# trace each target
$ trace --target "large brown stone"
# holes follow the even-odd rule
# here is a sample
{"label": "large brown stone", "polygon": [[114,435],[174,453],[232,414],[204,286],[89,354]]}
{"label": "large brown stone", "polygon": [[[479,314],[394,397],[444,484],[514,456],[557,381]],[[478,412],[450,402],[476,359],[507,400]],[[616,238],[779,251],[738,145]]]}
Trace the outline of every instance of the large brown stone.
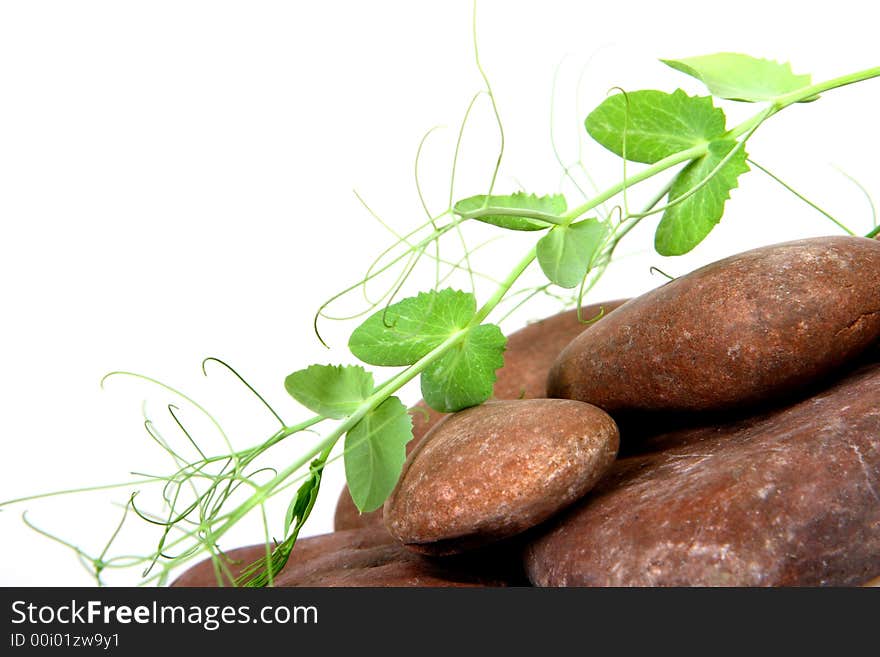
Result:
{"label": "large brown stone", "polygon": [[836,370],[866,350],[880,335],[880,242],[859,237],[826,237],[796,241],[752,250],[708,265],[631,301],[579,335],[562,353],[548,377],[548,396],[580,400],[597,405],[621,421],[638,412],[682,412],[739,410],[789,396]]}
{"label": "large brown stone", "polygon": [[[288,563],[275,579],[275,587],[335,587],[339,586],[416,587],[502,586],[524,582],[518,567],[505,554],[494,554],[490,559],[483,555],[467,559],[435,560],[416,554],[397,543],[382,528],[348,530],[302,539],[296,545]],[[211,559],[196,564],[177,579],[172,586],[216,587],[218,583]],[[265,555],[265,544],[231,550],[227,555],[229,570],[236,575],[247,565]],[[223,577],[224,585],[229,585],[229,577]]]}
{"label": "large brown stone", "polygon": [[[585,329],[585,324],[580,322],[576,309],[554,315],[527,325],[509,336],[504,357],[504,366],[498,371],[493,395],[495,399],[526,399],[546,397],[547,373],[563,348]],[[344,486],[337,504],[334,520],[335,530],[382,525],[382,510],[361,514],[355,506],[348,489]],[[412,413],[414,439],[407,446],[408,454],[428,431],[446,415],[429,408],[424,402],[419,402]],[[592,319],[603,313],[607,314],[623,304],[626,300],[617,300],[586,306],[582,310],[581,316],[586,320]]]}
{"label": "large brown stone", "polygon": [[408,457],[399,481],[384,507],[385,525],[394,537],[416,551],[437,555],[452,554],[514,536],[540,523],[583,496],[612,465],[618,450],[618,430],[612,418],[594,406],[570,400],[534,399],[490,402],[449,416],[431,430]]}
{"label": "large brown stone", "polygon": [[790,406],[720,426],[687,429],[659,436],[648,443],[655,452],[619,460],[595,490],[536,536],[526,552],[526,566],[532,583],[545,586],[584,585],[682,586],[701,585],[859,585],[880,573],[880,363],[866,365],[822,392]]}

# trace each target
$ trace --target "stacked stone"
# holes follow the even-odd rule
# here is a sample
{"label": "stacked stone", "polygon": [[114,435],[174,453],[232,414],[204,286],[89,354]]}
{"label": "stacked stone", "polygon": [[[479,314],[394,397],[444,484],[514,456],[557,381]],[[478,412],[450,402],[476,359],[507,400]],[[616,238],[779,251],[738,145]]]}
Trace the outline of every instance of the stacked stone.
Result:
{"label": "stacked stone", "polygon": [[[414,412],[415,435],[400,481],[381,512],[359,515],[344,490],[336,510],[336,533],[300,541],[277,586],[459,586],[463,585],[612,586],[686,586],[863,585],[880,575],[880,255],[880,242],[854,237],[826,237],[764,247],[716,262],[630,301],[584,308],[584,318],[606,311],[602,319],[584,327],[573,310],[544,320],[511,335],[492,402],[451,415]],[[197,565],[177,581],[181,585],[217,584],[212,564]],[[266,553],[263,545],[231,554],[233,565]]]}

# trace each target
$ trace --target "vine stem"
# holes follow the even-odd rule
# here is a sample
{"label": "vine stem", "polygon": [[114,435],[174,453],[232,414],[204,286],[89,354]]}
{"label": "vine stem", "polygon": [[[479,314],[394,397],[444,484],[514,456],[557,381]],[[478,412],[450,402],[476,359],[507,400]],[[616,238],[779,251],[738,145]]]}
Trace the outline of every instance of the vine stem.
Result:
{"label": "vine stem", "polygon": [[[840,76],[776,98],[773,104],[781,109],[795,103],[810,99],[824,92],[880,76],[880,66],[876,66],[853,73]],[[810,95],[804,95],[805,91],[810,93]]]}

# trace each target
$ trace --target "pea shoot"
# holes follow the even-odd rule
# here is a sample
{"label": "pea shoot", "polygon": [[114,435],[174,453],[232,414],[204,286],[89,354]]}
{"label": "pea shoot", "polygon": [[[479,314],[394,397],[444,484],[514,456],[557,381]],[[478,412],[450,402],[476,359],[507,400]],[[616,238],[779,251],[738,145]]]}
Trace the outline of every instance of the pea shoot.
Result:
{"label": "pea shoot", "polygon": [[[348,340],[348,349],[363,365],[314,364],[294,370],[283,383],[291,398],[314,415],[291,425],[235,370],[219,359],[206,359],[202,368],[225,368],[255,395],[279,424],[273,435],[245,449],[236,449],[212,414],[195,400],[155,379],[130,372],[113,372],[106,378],[132,377],[160,387],[212,421],[227,450],[210,453],[184,423],[176,405],[167,408],[184,441],[166,439],[148,417],[143,421],[146,432],[174,463],[166,475],[145,474],[130,481],[78,490],[156,485],[162,489],[163,510],[147,512],[133,493],[121,513],[122,520],[101,552],[95,556],[31,524],[37,530],[71,548],[100,584],[108,568],[138,568],[145,583],[166,584],[173,570],[197,557],[211,556],[218,578],[234,579],[219,544],[230,529],[252,513],[262,514],[266,556],[245,568],[235,583],[247,586],[267,586],[295,553],[295,543],[319,496],[324,469],[341,459],[353,500],[362,513],[380,508],[397,483],[412,434],[412,417],[400,397],[401,388],[417,379],[424,400],[437,411],[449,413],[480,404],[491,397],[497,371],[503,364],[506,339],[497,324],[512,311],[542,293],[576,302],[578,308],[614,259],[619,244],[644,218],[660,215],[653,246],[660,256],[682,255],[697,247],[722,219],[725,207],[741,177],[758,170],[824,214],[839,230],[854,232],[756,161],[749,152],[749,140],[766,122],[795,104],[812,102],[840,87],[880,77],[878,66],[817,83],[787,65],[742,54],[721,53],[661,61],[704,84],[709,95],[691,96],[681,90],[614,90],[583,119],[585,132],[609,152],[609,161],[623,168],[619,182],[570,203],[562,194],[495,190],[504,151],[504,132],[496,99],[477,50],[475,8],[474,21],[475,64],[484,85],[468,106],[456,143],[448,206],[440,212],[429,212],[419,181],[419,161],[429,133],[419,143],[414,174],[425,221],[400,235],[364,202],[365,209],[394,235],[393,243],[369,265],[363,278],[331,298],[318,309],[313,322],[318,340],[322,321],[362,319]],[[454,178],[465,123],[477,97],[488,96],[501,141],[486,193],[454,199]],[[472,247],[465,232],[474,223],[531,237],[531,244],[509,272],[480,272],[473,266],[483,245]],[[158,528],[158,541],[145,555],[110,555],[123,521],[134,515]],[[321,436],[293,462],[266,466],[266,455],[293,435],[305,440],[312,431]],[[417,295],[401,298],[401,291],[422,262],[430,263],[433,280]],[[719,100],[753,104],[755,112],[741,123],[730,125]],[[628,189],[655,184],[653,199],[642,209],[629,208]],[[284,519],[269,519],[264,505],[277,495],[290,499]],[[336,305],[361,294],[366,306],[355,314],[335,314]],[[539,286],[518,288],[524,273],[537,265],[546,279]],[[454,289],[448,282],[455,273],[466,273],[471,290]],[[490,283],[495,290],[481,299],[476,292],[475,277]],[[445,256],[443,246],[452,241],[462,248],[458,259]],[[382,281],[387,282],[376,297],[371,289]],[[4,507],[43,495],[3,502]]]}

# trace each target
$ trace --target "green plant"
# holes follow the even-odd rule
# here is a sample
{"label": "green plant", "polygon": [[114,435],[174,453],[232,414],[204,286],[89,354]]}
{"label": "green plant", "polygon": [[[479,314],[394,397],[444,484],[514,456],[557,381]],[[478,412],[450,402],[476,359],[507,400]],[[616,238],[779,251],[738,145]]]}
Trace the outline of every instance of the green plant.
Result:
{"label": "green plant", "polygon": [[[143,567],[145,581],[166,582],[171,569],[205,552],[213,557],[218,576],[229,571],[217,542],[246,515],[260,509],[265,524],[266,558],[249,566],[238,580],[243,585],[267,585],[288,559],[319,494],[324,467],[342,457],[352,498],[363,512],[379,508],[397,481],[411,434],[411,419],[397,392],[418,377],[425,402],[438,411],[452,412],[481,403],[491,396],[496,370],[502,365],[505,340],[497,324],[487,322],[505,302],[525,303],[537,293],[575,289],[577,306],[608,268],[621,241],[643,218],[661,214],[653,245],[661,255],[679,255],[694,249],[721,220],[726,200],[750,166],[767,171],[749,158],[745,147],[754,133],[770,118],[795,103],[809,102],[836,88],[880,76],[880,66],[815,84],[805,75],[795,75],[788,66],[731,53],[664,61],[670,66],[704,82],[712,96],[692,97],[681,91],[616,91],[585,118],[586,132],[623,162],[623,179],[570,208],[562,195],[496,194],[495,186],[504,148],[504,134],[492,88],[480,62],[474,38],[476,63],[498,122],[501,144],[487,193],[448,203],[448,207],[396,241],[372,263],[363,279],[323,304],[314,319],[331,318],[327,310],[334,301],[399,268],[399,272],[382,297],[368,302],[368,317],[350,334],[350,351],[367,366],[400,368],[378,383],[363,366],[313,365],[290,374],[284,383],[289,394],[316,416],[290,425],[234,370],[230,369],[266,406],[281,426],[271,437],[247,449],[233,450],[207,455],[177,416],[174,406],[168,409],[197,458],[185,456],[146,419],[146,431],[175,463],[170,474],[146,477],[120,486],[162,484],[165,515],[146,513],[132,494],[122,518],[133,512],[161,529],[158,544],[148,555],[108,557],[117,530],[98,557],[68,543],[99,579],[106,568]],[[441,266],[478,276],[470,263],[475,249],[465,249],[461,262],[441,258],[440,243],[445,238],[460,239],[463,224],[478,221],[502,230],[535,234],[536,239],[516,265],[495,283],[495,290],[479,303],[475,293],[446,288]],[[262,466],[257,461],[288,437],[337,421],[308,452],[278,471]],[[433,287],[417,295],[395,301],[405,281],[423,257],[436,262]],[[627,190],[678,168],[643,210],[630,210]],[[273,543],[264,505],[271,497],[292,495],[279,540]],[[712,98],[754,103],[760,108],[752,117],[732,127]],[[536,260],[548,283],[516,295],[512,288]],[[164,387],[210,417],[208,411],[188,396],[153,379],[128,372],[115,372],[108,376],[134,376]],[[604,202],[621,198],[614,210],[602,211]],[[628,163],[648,165],[628,174]],[[345,449],[332,456],[341,438]]]}

